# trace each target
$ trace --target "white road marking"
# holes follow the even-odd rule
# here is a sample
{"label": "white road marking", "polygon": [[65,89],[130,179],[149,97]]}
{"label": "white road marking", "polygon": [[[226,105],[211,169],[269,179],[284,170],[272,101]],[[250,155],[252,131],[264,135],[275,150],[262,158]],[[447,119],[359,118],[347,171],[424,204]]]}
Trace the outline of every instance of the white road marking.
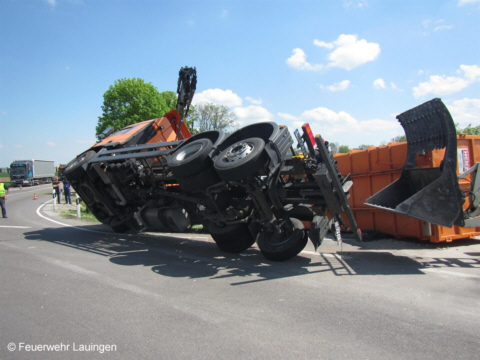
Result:
{"label": "white road marking", "polygon": [[0,228],[12,228],[27,229],[32,227],[24,226],[0,226]]}
{"label": "white road marking", "polygon": [[[47,220],[60,225],[74,228],[79,230],[97,233],[104,234],[111,234],[104,231],[100,231],[96,230],[86,229],[82,227],[66,224],[52,219],[47,217],[40,212],[43,207],[48,203],[53,202],[53,198],[40,206],[37,210],[37,215]],[[189,236],[188,239],[193,240],[205,241],[210,239],[210,236],[206,234],[207,235],[202,236],[197,234],[196,236]],[[174,237],[185,238],[185,235],[189,235],[191,234],[186,234],[182,236],[182,234],[174,233],[162,233],[163,235],[168,236]],[[302,250],[301,254],[311,255],[316,256],[321,255],[317,252],[306,250]],[[147,233],[141,234],[133,234],[135,235],[147,236],[151,235]],[[132,236],[132,234],[121,234],[127,236]],[[330,255],[325,255],[328,256]]]}
{"label": "white road marking", "polygon": [[457,272],[446,270],[434,268],[425,268],[427,269],[422,269],[422,271],[439,273],[442,274],[459,277],[472,278],[480,278],[480,276],[478,275],[469,274]]}
{"label": "white road marking", "polygon": [[36,211],[37,215],[44,219],[52,222],[66,227],[70,227],[81,230],[89,232],[99,233],[106,234],[106,232],[102,231],[93,230],[67,224],[51,219],[45,216],[40,212],[43,207],[48,203],[49,203],[54,200],[52,199],[48,201],[39,206]]}

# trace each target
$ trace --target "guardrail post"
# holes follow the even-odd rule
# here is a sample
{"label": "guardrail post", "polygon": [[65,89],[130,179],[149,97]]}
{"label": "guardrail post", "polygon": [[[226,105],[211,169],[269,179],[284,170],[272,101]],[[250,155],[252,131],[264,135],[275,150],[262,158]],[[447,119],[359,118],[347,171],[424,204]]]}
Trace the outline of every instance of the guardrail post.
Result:
{"label": "guardrail post", "polygon": [[80,199],[77,192],[76,194],[75,192],[76,202],[76,206],[77,218],[81,218],[81,214]]}
{"label": "guardrail post", "polygon": [[52,189],[53,203],[53,208],[55,212],[56,210],[56,194],[55,189]]}

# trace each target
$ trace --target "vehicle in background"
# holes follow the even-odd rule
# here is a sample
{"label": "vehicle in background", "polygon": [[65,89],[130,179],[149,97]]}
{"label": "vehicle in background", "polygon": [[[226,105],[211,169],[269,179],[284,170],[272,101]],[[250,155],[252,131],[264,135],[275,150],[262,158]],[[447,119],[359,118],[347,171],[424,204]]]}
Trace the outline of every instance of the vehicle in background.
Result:
{"label": "vehicle in background", "polygon": [[57,174],[59,181],[63,181],[64,179],[64,171],[67,165],[68,164],[61,164],[57,166],[56,171],[57,169]]}
{"label": "vehicle in background", "polygon": [[10,177],[12,186],[29,186],[47,183],[51,183],[55,175],[55,167],[53,161],[43,160],[15,160],[10,166]]}

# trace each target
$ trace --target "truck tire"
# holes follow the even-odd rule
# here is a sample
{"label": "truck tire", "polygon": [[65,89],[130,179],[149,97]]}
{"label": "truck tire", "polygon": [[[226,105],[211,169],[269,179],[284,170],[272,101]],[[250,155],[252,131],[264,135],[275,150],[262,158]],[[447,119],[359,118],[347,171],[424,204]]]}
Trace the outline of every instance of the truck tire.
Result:
{"label": "truck tire", "polygon": [[176,177],[186,177],[197,174],[213,164],[212,159],[208,156],[213,147],[212,140],[204,138],[192,142],[180,148],[171,155],[168,159],[168,164]]}
{"label": "truck tire", "polygon": [[83,177],[86,173],[83,167],[89,161],[96,156],[96,152],[91,150],[80,155],[65,166],[64,175],[71,182]]}
{"label": "truck tire", "polygon": [[242,140],[230,146],[220,153],[214,162],[214,166],[220,178],[226,181],[237,181],[254,175],[266,164],[268,157],[265,151],[265,143],[263,139],[259,138],[251,138]]}
{"label": "truck tire", "polygon": [[272,261],[282,261],[287,260],[299,254],[305,247],[308,241],[308,237],[304,229],[304,224],[299,220],[291,217],[292,228],[287,231],[283,231],[279,234],[264,231],[259,233],[257,240],[257,244],[265,258]]}
{"label": "truck tire", "polygon": [[228,225],[221,227],[212,222],[210,222],[208,226],[208,230],[219,249],[225,252],[232,253],[237,253],[245,250],[252,246],[255,242],[255,239],[250,232],[247,224],[238,224]]}

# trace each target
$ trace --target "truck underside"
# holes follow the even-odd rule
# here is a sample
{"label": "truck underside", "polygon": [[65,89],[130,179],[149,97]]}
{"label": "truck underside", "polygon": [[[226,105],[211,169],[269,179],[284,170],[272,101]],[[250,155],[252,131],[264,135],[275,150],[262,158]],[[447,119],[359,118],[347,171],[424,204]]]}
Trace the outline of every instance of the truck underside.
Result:
{"label": "truck underside", "polygon": [[[295,133],[297,147],[288,129],[273,122],[266,122],[249,125],[228,135],[219,130],[207,131],[191,137],[182,120],[187,112],[195,89],[196,74],[193,68],[182,68],[180,72],[177,109],[167,113],[164,117],[129,126],[108,136],[66,165],[64,174],[95,216],[118,232],[132,231],[187,232],[195,225],[201,225],[212,237],[220,249],[227,252],[241,252],[255,243],[268,260],[281,261],[297,255],[310,239],[317,249],[329,230],[341,241],[338,229],[340,225],[349,230],[357,240],[361,241],[361,235],[348,202],[348,191],[352,184],[349,177],[340,174],[326,142],[319,136],[314,136],[307,123]],[[416,189],[407,189],[408,185],[370,201],[374,205],[400,212],[393,204],[392,198],[403,192],[406,198],[421,190],[423,184],[418,184]],[[456,187],[449,182],[445,188],[454,192]],[[455,221],[459,221],[460,213],[454,213]],[[446,146],[442,142],[432,146]],[[413,167],[406,165],[406,171]]]}

